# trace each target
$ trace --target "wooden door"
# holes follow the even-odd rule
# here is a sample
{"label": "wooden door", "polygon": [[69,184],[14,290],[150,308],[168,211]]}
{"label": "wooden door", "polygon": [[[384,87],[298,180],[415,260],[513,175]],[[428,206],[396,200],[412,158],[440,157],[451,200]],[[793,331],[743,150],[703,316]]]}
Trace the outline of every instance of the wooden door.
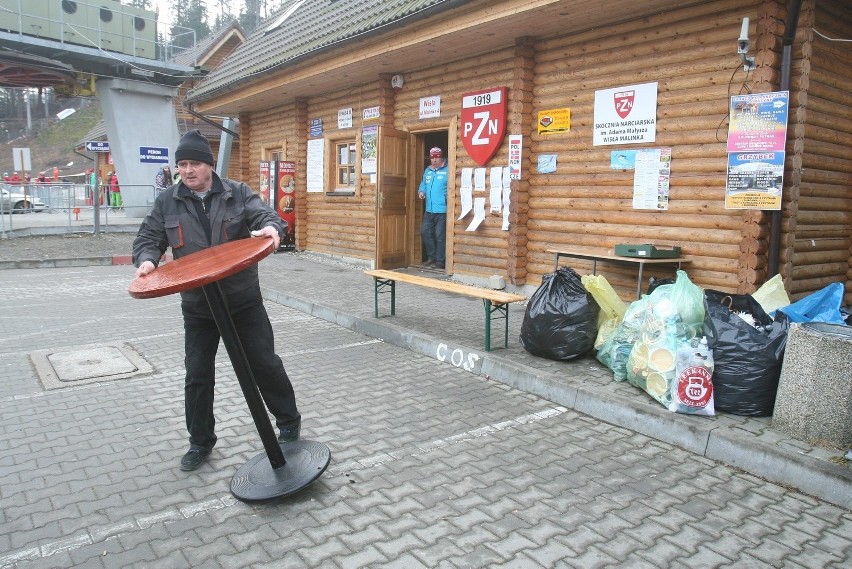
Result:
{"label": "wooden door", "polygon": [[391,269],[407,266],[408,260],[409,237],[407,184],[409,136],[407,132],[380,126],[378,135],[377,166],[376,234],[376,269]]}

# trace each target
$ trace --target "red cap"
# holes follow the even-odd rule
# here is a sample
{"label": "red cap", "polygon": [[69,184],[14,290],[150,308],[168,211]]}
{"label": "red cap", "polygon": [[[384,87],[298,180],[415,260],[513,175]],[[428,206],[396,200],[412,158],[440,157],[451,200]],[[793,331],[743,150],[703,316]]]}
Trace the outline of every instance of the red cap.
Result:
{"label": "red cap", "polygon": [[430,151],[430,157],[442,157],[443,154],[441,148],[437,147],[433,147]]}

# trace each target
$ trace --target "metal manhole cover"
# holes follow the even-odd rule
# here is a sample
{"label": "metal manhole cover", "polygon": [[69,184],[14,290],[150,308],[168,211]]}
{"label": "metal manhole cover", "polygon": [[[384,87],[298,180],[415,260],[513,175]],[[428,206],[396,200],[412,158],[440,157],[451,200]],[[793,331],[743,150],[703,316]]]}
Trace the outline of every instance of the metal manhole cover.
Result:
{"label": "metal manhole cover", "polygon": [[142,356],[126,344],[114,344],[110,345],[91,345],[35,351],[30,355],[45,389],[53,389],[83,384],[127,378],[145,374],[150,374],[153,370],[151,365],[146,362]]}

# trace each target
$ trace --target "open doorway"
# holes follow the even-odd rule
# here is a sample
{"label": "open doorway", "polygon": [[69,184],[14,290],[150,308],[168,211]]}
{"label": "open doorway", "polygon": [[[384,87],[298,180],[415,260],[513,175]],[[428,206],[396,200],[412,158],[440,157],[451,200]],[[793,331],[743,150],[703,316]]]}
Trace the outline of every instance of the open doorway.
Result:
{"label": "open doorway", "polygon": [[[418,170],[415,175],[415,194],[417,193],[426,171],[431,165],[430,154],[431,148],[440,148],[446,161],[448,157],[448,130],[441,130],[422,133],[416,135],[416,153]],[[426,205],[426,200],[417,199],[415,222],[415,241],[417,245],[412,256],[412,263],[416,266],[421,266],[428,258],[426,245],[422,238],[421,231]],[[446,237],[443,241],[443,250],[441,257],[445,259],[446,247]],[[443,272],[443,268],[437,268],[433,269]]]}

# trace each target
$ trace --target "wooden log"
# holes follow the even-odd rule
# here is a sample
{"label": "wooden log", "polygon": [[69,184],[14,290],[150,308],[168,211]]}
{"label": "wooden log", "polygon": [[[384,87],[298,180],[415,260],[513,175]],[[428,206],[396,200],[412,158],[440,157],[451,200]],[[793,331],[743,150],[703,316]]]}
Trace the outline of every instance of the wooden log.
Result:
{"label": "wooden log", "polygon": [[802,297],[822,289],[831,284],[843,280],[833,276],[822,276],[820,277],[797,279],[794,271],[793,280],[789,292],[791,296],[791,300],[794,295]]}
{"label": "wooden log", "polygon": [[848,227],[852,226],[852,211],[821,211],[799,210],[797,218],[797,227],[809,225],[846,225]]}
{"label": "wooden log", "polygon": [[848,262],[834,263],[828,263],[821,265],[817,265],[807,264],[801,265],[796,261],[793,275],[796,280],[804,279],[821,278],[825,277],[834,279],[841,282],[845,281],[845,275],[849,267]]}
{"label": "wooden log", "polygon": [[797,254],[802,252],[819,251],[847,251],[847,253],[852,254],[852,238],[845,238],[823,239],[800,239],[795,241],[794,248]]}
{"label": "wooden log", "polygon": [[830,184],[826,184],[818,182],[813,182],[809,180],[803,180],[798,187],[800,197],[835,198],[846,200],[852,200],[852,186],[846,187]]}

